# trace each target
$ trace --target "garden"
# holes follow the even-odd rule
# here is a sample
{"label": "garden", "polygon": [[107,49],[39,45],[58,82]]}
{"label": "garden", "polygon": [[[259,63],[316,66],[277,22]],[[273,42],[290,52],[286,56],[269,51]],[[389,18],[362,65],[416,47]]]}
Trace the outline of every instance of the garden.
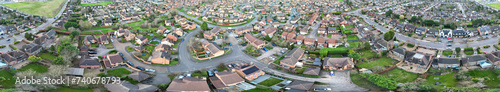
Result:
{"label": "garden", "polygon": [[375,69],[376,67],[380,67],[385,68],[383,67],[394,65],[394,64],[392,63],[396,61],[391,58],[384,56],[385,57],[380,57],[380,58],[374,61],[369,61],[371,62],[366,61],[358,63],[358,65],[357,66],[361,68],[366,68],[372,70],[370,69]]}
{"label": "garden", "polygon": [[19,70],[19,71],[23,71],[30,70],[30,69],[36,72],[37,73],[44,73],[48,72],[48,67],[40,65],[36,63],[31,63],[27,65],[20,69]]}
{"label": "garden", "polygon": [[394,69],[388,72],[386,72],[382,74],[381,75],[385,76],[397,82],[398,83],[404,83],[411,82],[418,78],[419,75],[414,73],[408,72],[404,70],[397,68]]}
{"label": "garden", "polygon": [[283,80],[272,77],[271,77],[267,79],[257,84],[260,84],[258,85],[269,86],[267,87],[275,85],[283,81]]}
{"label": "garden", "polygon": [[0,70],[0,77],[2,77],[6,79],[4,80],[0,80],[0,85],[1,85],[6,88],[10,88],[10,87],[14,86],[16,80],[14,79],[14,75],[9,72],[6,70]]}
{"label": "garden", "polygon": [[468,48],[464,48],[464,52],[466,55],[470,55],[474,54],[474,51],[472,47],[466,47]]}
{"label": "garden", "polygon": [[442,53],[444,56],[449,56],[453,54],[453,51],[444,50]]}
{"label": "garden", "polygon": [[107,73],[109,76],[114,76],[121,77],[121,76],[130,74],[132,73],[128,70],[124,68],[117,68],[119,69],[108,70]]}

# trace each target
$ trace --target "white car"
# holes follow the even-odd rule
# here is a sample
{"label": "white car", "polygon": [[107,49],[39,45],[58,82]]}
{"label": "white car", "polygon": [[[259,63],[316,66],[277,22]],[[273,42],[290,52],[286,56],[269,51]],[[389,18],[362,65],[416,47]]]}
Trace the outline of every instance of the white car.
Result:
{"label": "white car", "polygon": [[146,72],[155,72],[155,70],[153,69],[145,69]]}

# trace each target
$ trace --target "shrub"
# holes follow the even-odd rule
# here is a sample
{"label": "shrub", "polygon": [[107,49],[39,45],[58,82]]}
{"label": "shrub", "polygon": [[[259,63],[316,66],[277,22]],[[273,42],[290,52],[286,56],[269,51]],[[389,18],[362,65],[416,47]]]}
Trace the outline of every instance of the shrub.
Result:
{"label": "shrub", "polygon": [[409,43],[408,42],[407,46],[412,48],[413,47],[416,45]]}
{"label": "shrub", "polygon": [[6,47],[6,45],[0,45],[0,48],[2,48]]}
{"label": "shrub", "polygon": [[16,50],[18,49],[14,46],[13,45],[9,45],[10,48]]}
{"label": "shrub", "polygon": [[14,44],[16,44],[20,43],[20,41],[15,41]]}
{"label": "shrub", "polygon": [[491,45],[487,45],[483,46],[483,48],[489,48],[490,46]]}
{"label": "shrub", "polygon": [[473,48],[471,47],[468,47],[464,48],[464,51],[473,51]]}
{"label": "shrub", "polygon": [[480,80],[476,78],[473,78],[470,80],[476,83]]}
{"label": "shrub", "polygon": [[362,77],[366,78],[366,79],[380,87],[385,88],[392,90],[397,88],[399,86],[397,86],[395,81],[384,76],[376,74],[369,74],[365,73],[361,75]]}

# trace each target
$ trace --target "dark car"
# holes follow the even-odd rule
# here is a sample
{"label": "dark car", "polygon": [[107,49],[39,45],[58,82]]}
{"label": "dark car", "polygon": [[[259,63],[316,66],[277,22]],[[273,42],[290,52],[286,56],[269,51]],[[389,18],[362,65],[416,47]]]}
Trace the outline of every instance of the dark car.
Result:
{"label": "dark car", "polygon": [[125,62],[131,66],[133,66],[135,65],[131,62],[129,61]]}
{"label": "dark car", "polygon": [[10,39],[7,39],[7,41],[10,41]]}
{"label": "dark car", "polygon": [[123,57],[124,60],[127,60],[126,57]]}
{"label": "dark car", "polygon": [[89,49],[89,51],[94,51],[94,49]]}
{"label": "dark car", "polygon": [[216,74],[218,71],[216,68],[212,70],[215,72]]}
{"label": "dark car", "polygon": [[212,71],[208,70],[207,72],[209,77],[215,76],[214,75],[214,73]]}
{"label": "dark car", "polygon": [[97,54],[97,52],[87,52],[90,54]]}
{"label": "dark car", "polygon": [[138,66],[137,66],[136,68],[142,71],[146,70],[142,67]]}
{"label": "dark car", "polygon": [[89,57],[94,57],[94,55],[89,55]]}
{"label": "dark car", "polygon": [[231,45],[233,44],[229,43],[230,46],[233,46]]}
{"label": "dark car", "polygon": [[273,46],[278,46],[274,43],[272,43]]}
{"label": "dark car", "polygon": [[230,64],[234,67],[236,67],[238,66],[234,63]]}

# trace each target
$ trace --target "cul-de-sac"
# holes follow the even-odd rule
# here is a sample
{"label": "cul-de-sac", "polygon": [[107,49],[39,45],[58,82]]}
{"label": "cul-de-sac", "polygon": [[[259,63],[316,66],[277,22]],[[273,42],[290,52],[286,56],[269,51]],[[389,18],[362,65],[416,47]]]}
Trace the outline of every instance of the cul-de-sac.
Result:
{"label": "cul-de-sac", "polygon": [[406,92],[500,92],[500,0],[0,0],[0,92],[384,92],[389,91]]}

